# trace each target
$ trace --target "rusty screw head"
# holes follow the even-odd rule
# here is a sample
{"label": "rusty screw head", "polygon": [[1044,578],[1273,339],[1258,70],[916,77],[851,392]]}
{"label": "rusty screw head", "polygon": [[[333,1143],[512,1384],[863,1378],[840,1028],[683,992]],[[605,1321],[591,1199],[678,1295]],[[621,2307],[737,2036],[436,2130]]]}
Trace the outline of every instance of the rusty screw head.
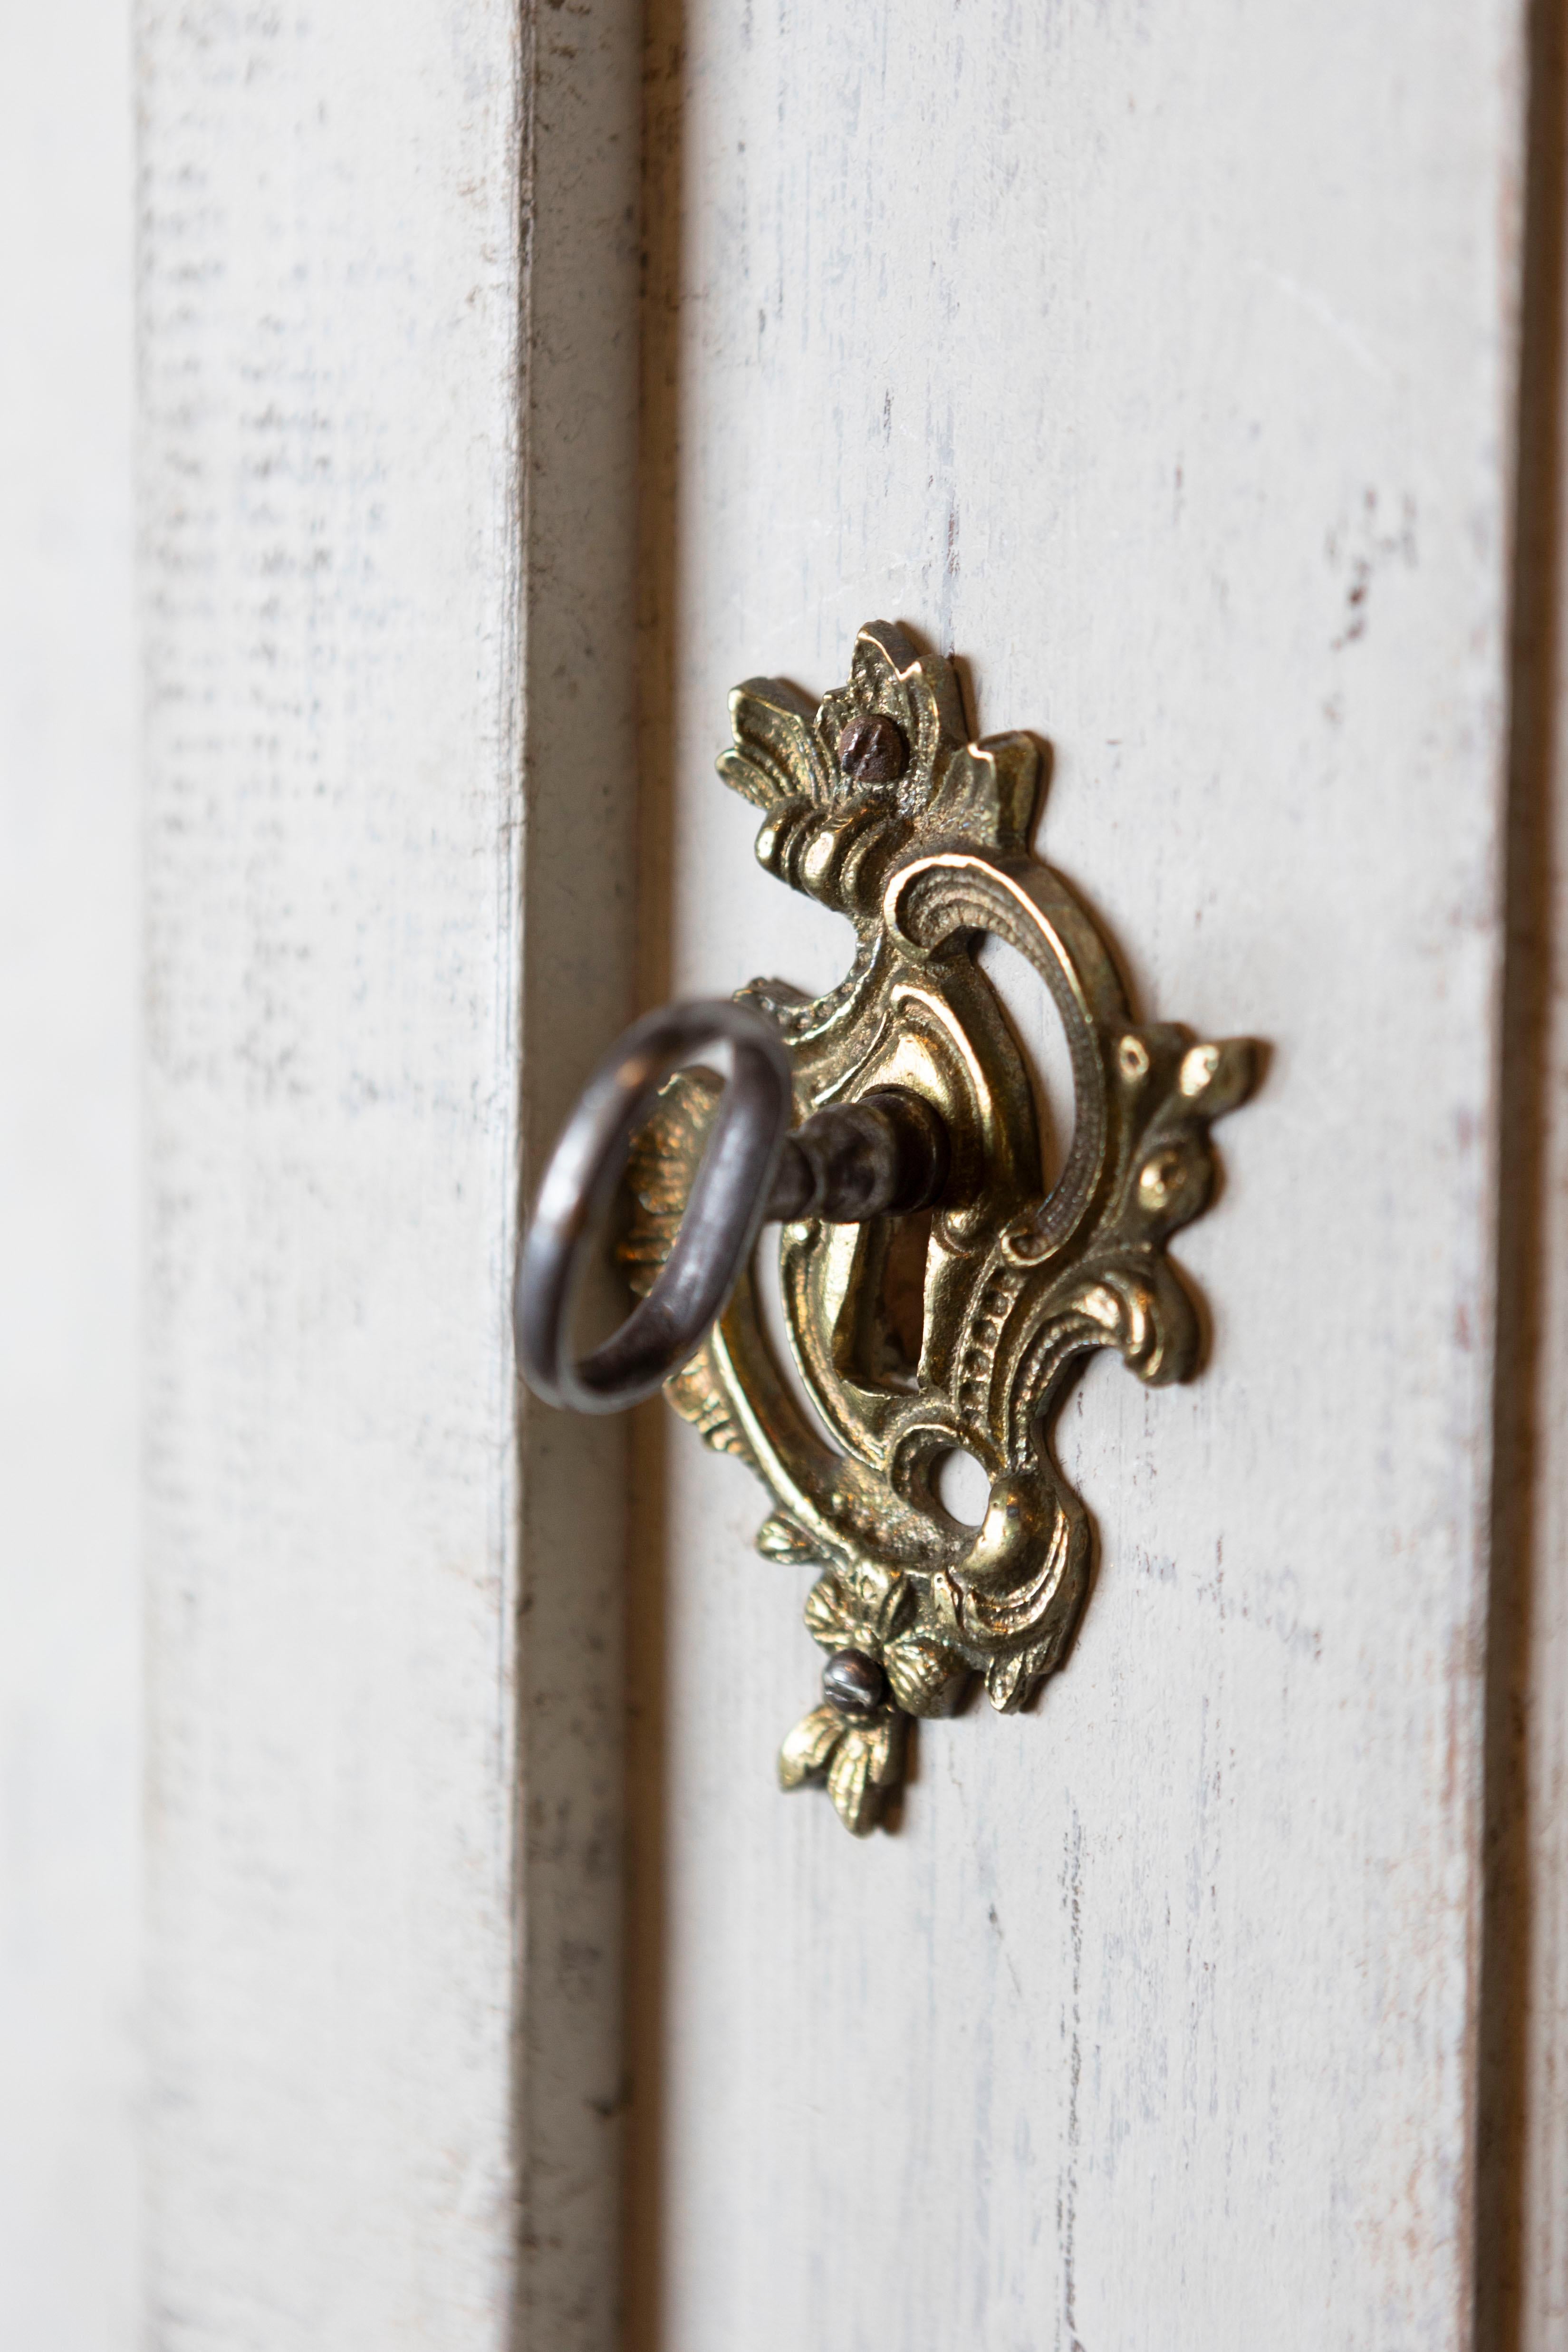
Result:
{"label": "rusty screw head", "polygon": [[907,741],[894,720],[881,711],[861,713],[847,724],[839,736],[837,746],[838,758],[844,773],[858,782],[878,784],[894,782],[904,773],[909,756]]}
{"label": "rusty screw head", "polygon": [[829,1661],[823,1672],[823,1697],[848,1716],[870,1716],[883,1704],[887,1688],[886,1675],[879,1663],[861,1651],[852,1648],[836,1653]]}

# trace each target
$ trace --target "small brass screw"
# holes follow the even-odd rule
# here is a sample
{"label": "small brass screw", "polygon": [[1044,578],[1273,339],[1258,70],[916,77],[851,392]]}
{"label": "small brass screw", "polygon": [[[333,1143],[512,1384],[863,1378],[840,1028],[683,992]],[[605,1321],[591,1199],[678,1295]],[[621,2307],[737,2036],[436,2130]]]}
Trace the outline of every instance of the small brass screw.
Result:
{"label": "small brass screw", "polygon": [[883,1704],[887,1692],[887,1678],[880,1664],[861,1651],[851,1648],[836,1653],[829,1661],[823,1672],[823,1696],[842,1713],[853,1716],[871,1716]]}
{"label": "small brass screw", "polygon": [[844,774],[862,783],[887,783],[897,780],[904,773],[909,756],[907,741],[896,723],[883,711],[865,712],[850,721],[840,734],[836,750]]}

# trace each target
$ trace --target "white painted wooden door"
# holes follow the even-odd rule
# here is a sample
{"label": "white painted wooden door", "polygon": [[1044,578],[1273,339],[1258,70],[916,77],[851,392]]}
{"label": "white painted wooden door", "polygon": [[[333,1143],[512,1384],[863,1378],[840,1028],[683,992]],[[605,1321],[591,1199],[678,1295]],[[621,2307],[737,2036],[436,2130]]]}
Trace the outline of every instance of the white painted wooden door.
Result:
{"label": "white painted wooden door", "polygon": [[[814,1696],[820,1658],[798,1622],[810,1574],[756,1558],[757,1486],[665,1421],[643,1427],[636,1575],[633,2290],[648,2345],[1150,2352],[1462,2346],[1471,2331],[1500,1030],[1525,116],[1520,8],[1347,6],[735,8],[689,0],[653,16],[643,824],[668,874],[649,912],[648,992],[709,993],[773,971],[814,989],[845,969],[848,933],[751,861],[753,815],[713,778],[727,687],[761,668],[821,691],[843,680],[857,624],[895,616],[965,662],[976,731],[1033,727],[1055,746],[1041,845],[1110,924],[1145,1013],[1270,1041],[1267,1082],[1220,1136],[1225,1196],[1177,1246],[1214,1318],[1208,1366],[1192,1388],[1152,1393],[1103,1361],[1064,1422],[1064,1465],[1098,1519],[1101,1569],[1075,1651],[1034,1714],[928,1725],[900,1834],[854,1844],[820,1799],[774,1793],[773,1751]],[[1014,1001],[1046,1068],[1061,1067],[1042,991]]]}
{"label": "white painted wooden door", "polygon": [[[311,0],[287,10],[139,7],[142,563],[147,744],[148,2339],[164,2352],[608,2351],[1019,2352],[1548,2352],[1568,2294],[1558,2046],[1553,1681],[1563,1522],[1551,1441],[1563,1275],[1542,1192],[1561,1164],[1551,956],[1562,75],[1555,12],[1513,0],[1095,6],[671,0]],[[821,1667],[799,1620],[808,1574],[754,1556],[761,1491],[654,1408],[623,1429],[517,1409],[506,1319],[519,1202],[582,1075],[638,999],[838,976],[847,938],[755,866],[752,814],[713,776],[730,685],[761,670],[837,686],[860,622],[886,615],[962,661],[977,730],[1032,728],[1055,750],[1041,846],[1104,917],[1144,1013],[1269,1042],[1265,1084],[1221,1135],[1224,1197],[1177,1248],[1213,1318],[1202,1379],[1155,1395],[1098,1366],[1063,1425],[1063,1465],[1096,1517],[1100,1568],[1079,1643],[1035,1712],[930,1726],[899,1834],[852,1843],[820,1797],[776,1793],[772,1760]],[[1017,987],[1010,1001],[1067,1125],[1050,1017]]]}

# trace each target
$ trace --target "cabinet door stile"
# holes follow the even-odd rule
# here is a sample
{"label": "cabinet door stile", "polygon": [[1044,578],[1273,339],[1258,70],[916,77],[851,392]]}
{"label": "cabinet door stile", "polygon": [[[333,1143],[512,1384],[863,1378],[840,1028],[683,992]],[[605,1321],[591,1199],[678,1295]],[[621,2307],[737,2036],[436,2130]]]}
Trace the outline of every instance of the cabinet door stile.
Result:
{"label": "cabinet door stile", "polygon": [[[848,935],[751,863],[752,813],[710,779],[730,686],[763,671],[820,694],[844,680],[856,625],[885,614],[964,662],[976,731],[1031,726],[1053,746],[1040,851],[1084,892],[1122,951],[1139,1014],[1261,1036],[1270,1061],[1256,1100],[1218,1136],[1225,1193],[1174,1246],[1213,1315],[1203,1378],[1155,1392],[1097,1365],[1062,1421],[1062,1467],[1096,1517],[1100,1565],[1074,1651],[1030,1715],[925,1723],[899,1834],[852,1843],[821,1801],[773,1792],[771,1756],[815,1696],[820,1660],[792,1617],[814,1570],[747,1556],[767,1503],[748,1474],[673,1429],[662,1440],[662,1667],[644,1675],[661,1798],[640,1825],[641,1883],[658,1874],[664,1988],[637,2021],[632,2082],[662,2086],[634,2120],[640,2341],[669,2347],[976,2343],[1175,2352],[1470,2340],[1500,1027],[1525,97],[1522,7],[1444,5],[1414,45],[1395,5],[1183,10],[736,11],[690,1],[653,12],[649,477],[665,502],[648,545],[650,773],[665,783],[670,993],[706,993],[772,973],[817,992],[843,974]],[[1042,992],[1016,990],[1016,1024],[1048,1073],[1061,1063]]]}
{"label": "cabinet door stile", "polygon": [[612,2330],[617,2189],[620,1447],[518,1423],[507,1317],[525,1141],[625,1016],[628,993],[638,56],[629,9],[534,13],[459,0],[218,14],[141,7],[144,571],[148,650],[151,1252],[152,2284],[158,2341],[192,2347],[605,2346]]}

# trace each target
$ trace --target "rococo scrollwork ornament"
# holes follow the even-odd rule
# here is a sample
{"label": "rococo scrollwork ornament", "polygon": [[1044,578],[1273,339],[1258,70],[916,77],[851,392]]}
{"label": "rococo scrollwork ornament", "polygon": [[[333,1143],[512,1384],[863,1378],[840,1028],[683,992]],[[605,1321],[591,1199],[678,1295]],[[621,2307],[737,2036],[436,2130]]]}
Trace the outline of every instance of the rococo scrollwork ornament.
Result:
{"label": "rococo scrollwork ornament", "polygon": [[[665,1386],[671,1402],[711,1445],[748,1464],[772,1498],[757,1545],[769,1559],[820,1568],[804,1608],[807,1630],[829,1654],[821,1701],[783,1741],[779,1775],[786,1789],[823,1780],[842,1822],[858,1835],[873,1829],[901,1781],[908,1718],[948,1714],[977,1676],[998,1711],[1016,1711],[1064,1656],[1086,1595],[1092,1548],[1089,1517],[1053,1458],[1051,1425],[1087,1351],[1108,1347],[1150,1385],[1186,1379],[1196,1368],[1199,1333],[1192,1301],[1165,1252],[1168,1235],[1204,1210],[1213,1181],[1208,1124],[1243,1100],[1254,1070],[1249,1041],[1198,1042],[1176,1024],[1136,1024],[1102,934],[1063,880],[1030,848],[1042,778],[1039,747],[1022,732],[968,741],[954,672],[891,624],[860,631],[848,685],[814,707],[786,683],[754,679],[731,696],[734,739],[719,773],[762,813],[756,854],[769,873],[852,920],[856,948],[845,980],[816,1000],[768,980],[739,992],[775,1024],[788,1048],[797,1118],[897,1087],[924,1098],[946,1122],[950,1163],[934,1209],[851,1224],[800,1218],[780,1228],[781,1291],[795,1363],[834,1445],[811,1426],[773,1359],[750,1270],[697,1352]],[[644,1295],[670,1252],[720,1087],[706,1070],[672,1077],[632,1148],[632,1222],[622,1246],[633,1287]],[[1031,1078],[999,1001],[973,951],[987,934],[1019,950],[1049,989],[1068,1039],[1076,1105],[1071,1143],[1055,1182],[1046,1186]],[[983,1523],[963,1526],[939,1502],[935,1474],[953,1448],[976,1457],[990,1481]]]}

